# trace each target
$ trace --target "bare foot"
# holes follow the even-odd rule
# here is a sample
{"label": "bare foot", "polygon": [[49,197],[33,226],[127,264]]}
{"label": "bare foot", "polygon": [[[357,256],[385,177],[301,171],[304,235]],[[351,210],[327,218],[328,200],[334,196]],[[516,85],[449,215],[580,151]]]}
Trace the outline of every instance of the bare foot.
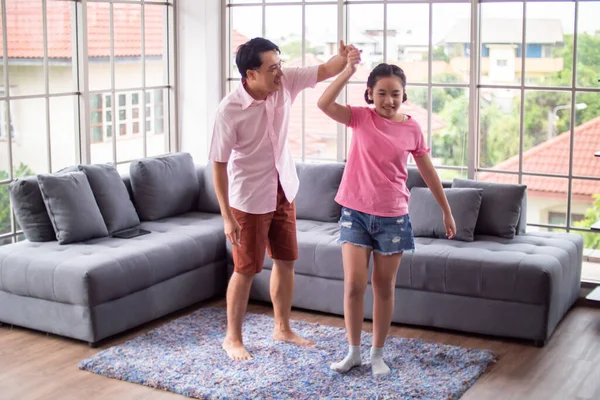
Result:
{"label": "bare foot", "polygon": [[306,347],[314,346],[314,342],[299,336],[292,331],[286,331],[276,330],[272,338],[277,341],[282,341],[302,346],[308,346]]}
{"label": "bare foot", "polygon": [[233,360],[251,360],[253,359],[241,341],[235,340],[225,339],[222,345],[223,348],[226,352],[229,357]]}

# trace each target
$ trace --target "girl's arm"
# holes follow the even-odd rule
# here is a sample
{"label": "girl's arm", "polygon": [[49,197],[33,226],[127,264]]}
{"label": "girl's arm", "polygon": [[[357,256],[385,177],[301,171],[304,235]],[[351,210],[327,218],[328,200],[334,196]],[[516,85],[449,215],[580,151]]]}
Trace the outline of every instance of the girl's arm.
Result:
{"label": "girl's arm", "polygon": [[456,229],[455,222],[452,215],[451,209],[444,192],[442,184],[428,154],[421,156],[415,156],[414,158],[423,179],[431,191],[434,197],[442,209],[445,228],[448,239],[453,239],[456,233]]}
{"label": "girl's arm", "polygon": [[319,108],[328,116],[338,122],[347,125],[350,123],[351,117],[351,111],[349,107],[338,104],[336,100],[344,86],[356,71],[357,66],[360,61],[360,51],[356,50],[351,50],[348,55],[347,67],[326,89],[320,98],[317,104]]}

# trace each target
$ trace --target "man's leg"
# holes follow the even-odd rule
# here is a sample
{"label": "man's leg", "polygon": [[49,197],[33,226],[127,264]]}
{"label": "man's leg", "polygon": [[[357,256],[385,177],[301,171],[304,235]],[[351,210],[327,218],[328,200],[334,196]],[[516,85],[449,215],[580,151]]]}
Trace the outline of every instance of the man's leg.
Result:
{"label": "man's leg", "polygon": [[315,344],[313,342],[300,337],[291,330],[290,323],[290,318],[294,289],[294,263],[298,256],[298,250],[296,230],[296,220],[295,205],[287,200],[280,185],[278,191],[278,202],[268,234],[269,240],[269,255],[274,261],[270,284],[270,293],[274,308],[274,339],[307,346]]}
{"label": "man's leg", "polygon": [[246,349],[243,343],[242,332],[242,322],[246,312],[249,295],[253,279],[253,275],[247,275],[234,272],[229,282],[226,298],[227,306],[227,333],[223,343],[223,347],[231,359],[236,360],[248,360],[252,358]]}
{"label": "man's leg", "polygon": [[226,299],[227,303],[227,318],[228,322],[227,333],[222,346],[232,360],[247,360],[252,358],[243,344],[242,323],[246,312],[249,295],[254,275],[262,270],[268,238],[269,229],[273,217],[273,213],[261,215],[246,213],[233,209],[233,214],[241,228],[240,237],[240,245],[233,247],[234,272],[229,282]]}
{"label": "man's leg", "polygon": [[295,334],[290,327],[290,318],[292,302],[294,290],[294,261],[274,260],[274,265],[271,276],[270,287],[270,293],[274,308],[274,339],[276,340],[289,342],[300,345],[309,346],[315,344],[311,341],[303,338]]}

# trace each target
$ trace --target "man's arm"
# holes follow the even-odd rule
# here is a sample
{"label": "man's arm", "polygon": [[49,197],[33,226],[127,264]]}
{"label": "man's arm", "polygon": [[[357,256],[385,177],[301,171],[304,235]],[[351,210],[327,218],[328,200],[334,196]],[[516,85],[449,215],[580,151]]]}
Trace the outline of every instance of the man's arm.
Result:
{"label": "man's arm", "polygon": [[337,75],[343,71],[346,65],[348,52],[355,47],[351,46],[346,46],[343,41],[340,41],[340,45],[338,51],[338,55],[333,57],[325,63],[318,66],[317,82],[321,82]]}
{"label": "man's arm", "polygon": [[227,163],[217,162],[213,162],[213,174],[214,186],[223,219],[225,223],[225,233],[229,241],[234,245],[239,245],[240,233],[241,229],[234,217],[229,203]]}

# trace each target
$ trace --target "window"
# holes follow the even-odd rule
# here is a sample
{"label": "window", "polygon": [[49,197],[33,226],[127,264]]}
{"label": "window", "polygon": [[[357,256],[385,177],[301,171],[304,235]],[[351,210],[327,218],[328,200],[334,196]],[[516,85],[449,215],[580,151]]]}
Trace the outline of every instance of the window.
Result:
{"label": "window", "polygon": [[[119,137],[131,137],[139,135],[142,132],[140,128],[141,114],[141,106],[139,102],[140,96],[140,92],[133,92],[131,93],[123,93],[118,95],[118,106],[117,110],[118,120],[116,121]],[[104,95],[104,101],[101,94],[92,96],[92,108],[91,112],[92,122],[92,142],[96,143],[104,141],[110,141],[112,137],[113,113],[112,109],[112,95]],[[147,119],[151,120],[154,114],[158,131],[154,132],[147,128],[146,134],[160,134],[164,133],[164,116],[162,96],[162,91],[157,91],[156,101],[152,102],[152,95],[145,97],[149,102],[146,108]],[[153,114],[152,110],[153,106],[155,110]],[[105,120],[101,120],[103,114]],[[147,126],[152,127],[152,123]]]}
{"label": "window", "polygon": [[[8,139],[8,136],[6,126],[7,126],[6,101],[0,101],[0,140],[4,140]],[[11,138],[15,137],[14,133],[14,129],[12,113],[11,111],[11,117],[10,132]],[[4,97],[5,93],[0,91],[0,97]]]}
{"label": "window", "polygon": [[537,43],[535,44],[527,44],[527,57],[530,58],[541,58],[542,54],[542,45]]}
{"label": "window", "polygon": [[[563,213],[550,211],[549,213],[548,211],[548,223],[551,225],[566,226],[566,215]],[[580,214],[572,214],[572,220],[573,222],[577,222],[582,221],[585,217],[584,215]]]}
{"label": "window", "polygon": [[[163,154],[173,151],[171,122],[176,114],[171,99],[176,81],[173,68],[174,20],[176,1],[124,1],[98,0],[83,2],[79,0],[46,1],[34,0],[8,0],[0,3],[0,13],[6,23],[0,24],[1,35],[7,46],[0,39],[0,52],[5,55],[5,68],[0,68],[0,147],[0,243],[13,242],[19,239],[19,228],[12,217],[7,192],[10,179],[24,175],[53,172],[78,163],[112,163],[120,167],[137,158]],[[143,95],[160,91],[161,111],[156,113],[160,133],[144,131]],[[81,46],[87,46],[85,59],[80,51]],[[10,127],[7,127],[7,112],[10,108]],[[82,37],[80,32],[87,32],[87,37]],[[15,139],[8,143],[9,134]]]}
{"label": "window", "polygon": [[[597,51],[599,47],[600,1],[554,2],[550,13],[547,3],[537,1],[511,2],[496,0],[479,1],[476,21],[471,19],[471,1],[392,2],[380,0],[354,2],[290,0],[275,3],[227,1],[228,40],[226,88],[231,91],[240,86],[240,78],[234,64],[236,47],[255,35],[267,37],[280,46],[283,60],[290,66],[307,66],[319,64],[336,54],[336,42],[342,39],[363,49],[363,63],[341,96],[343,102],[362,106],[366,80],[373,66],[381,62],[396,63],[404,69],[409,83],[407,88],[408,102],[401,107],[419,122],[432,149],[432,159],[443,179],[461,176],[487,181],[527,184],[528,188],[528,230],[548,230],[556,222],[566,231],[581,234],[587,248],[600,249],[600,234],[591,232],[589,226],[600,217],[600,159],[593,158],[593,152],[600,149],[600,86],[597,75]],[[298,160],[345,160],[352,131],[334,123],[317,111],[315,105],[327,82],[303,92],[294,103],[288,136],[291,150]],[[478,43],[471,43],[471,29],[479,28]],[[471,70],[472,61],[479,69]]]}
{"label": "window", "polygon": [[103,139],[103,100],[102,95],[91,95],[90,98],[91,127],[91,142],[94,143],[101,142]]}

